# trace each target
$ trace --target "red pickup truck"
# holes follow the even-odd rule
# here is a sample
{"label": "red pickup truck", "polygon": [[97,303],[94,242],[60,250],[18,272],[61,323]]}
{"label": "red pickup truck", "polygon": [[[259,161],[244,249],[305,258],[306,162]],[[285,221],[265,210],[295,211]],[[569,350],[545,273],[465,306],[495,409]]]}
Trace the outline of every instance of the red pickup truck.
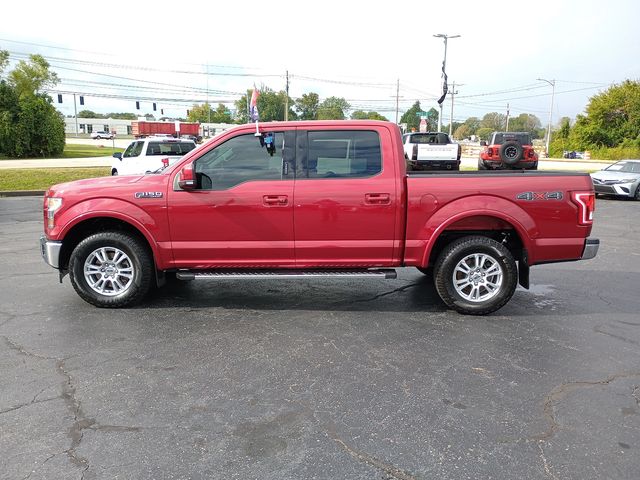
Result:
{"label": "red pickup truck", "polygon": [[228,278],[271,278],[345,276],[395,278],[397,267],[414,267],[433,276],[437,291],[446,305],[464,314],[486,314],[501,308],[512,296],[518,282],[528,289],[530,265],[594,258],[600,241],[589,238],[596,199],[589,174],[511,171],[407,173],[400,130],[394,123],[375,121],[316,121],[250,124],[228,130],[159,173],[80,180],[51,187],[44,198],[44,233],[40,248],[46,263],[60,270],[60,281],[66,273],[81,298],[98,307],[124,307],[139,301],[154,287],[163,285],[168,274],[183,280]]}

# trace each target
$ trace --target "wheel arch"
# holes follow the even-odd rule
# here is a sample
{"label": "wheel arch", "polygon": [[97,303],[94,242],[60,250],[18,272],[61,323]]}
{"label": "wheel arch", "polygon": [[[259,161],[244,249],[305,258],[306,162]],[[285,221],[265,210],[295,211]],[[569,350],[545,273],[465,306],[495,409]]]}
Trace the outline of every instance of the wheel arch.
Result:
{"label": "wheel arch", "polygon": [[157,246],[149,234],[146,230],[123,219],[110,216],[97,216],[81,220],[71,227],[65,234],[60,253],[59,268],[63,274],[67,272],[71,254],[75,248],[80,242],[94,233],[106,231],[115,231],[125,233],[138,238],[145,244],[151,253],[155,264],[157,265],[158,252],[157,251]]}
{"label": "wheel arch", "polygon": [[[527,232],[527,227],[513,217],[498,211],[466,211],[453,216],[436,227],[434,232],[424,252],[421,264],[423,268],[434,265],[441,251],[450,243],[461,237],[472,235],[482,235],[495,240],[506,245],[516,259],[528,265],[528,252],[531,248],[531,240]],[[525,220],[534,221],[530,217]]]}

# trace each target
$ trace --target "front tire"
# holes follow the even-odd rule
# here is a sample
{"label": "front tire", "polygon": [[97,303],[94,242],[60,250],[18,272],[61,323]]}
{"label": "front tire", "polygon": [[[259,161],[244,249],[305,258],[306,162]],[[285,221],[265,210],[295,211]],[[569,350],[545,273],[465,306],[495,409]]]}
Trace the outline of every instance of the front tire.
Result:
{"label": "front tire", "polygon": [[515,261],[510,251],[499,242],[484,236],[467,236],[454,241],[441,252],[434,267],[434,281],[438,294],[446,305],[462,314],[482,315],[497,311],[510,300],[516,290],[518,274]]}
{"label": "front tire", "polygon": [[136,237],[120,232],[102,232],[87,237],[76,246],[71,255],[69,265],[70,280],[78,295],[87,302],[98,307],[109,308],[118,308],[132,305],[141,301],[152,288],[154,276],[154,264],[152,255],[147,245]]}

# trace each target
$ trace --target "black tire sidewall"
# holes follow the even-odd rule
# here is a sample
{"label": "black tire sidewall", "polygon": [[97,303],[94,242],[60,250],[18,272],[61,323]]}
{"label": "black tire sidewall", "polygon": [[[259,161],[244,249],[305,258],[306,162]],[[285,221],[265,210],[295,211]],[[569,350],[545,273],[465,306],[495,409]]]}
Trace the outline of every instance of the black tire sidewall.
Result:
{"label": "black tire sidewall", "polygon": [[[513,165],[519,162],[523,157],[523,147],[515,142],[506,142],[500,147],[499,152],[500,158],[505,165]],[[506,155],[506,151],[511,148],[515,148],[517,152],[516,156],[511,157]]]}
{"label": "black tire sidewall", "polygon": [[[87,237],[76,246],[71,255],[69,265],[69,274],[72,285],[81,298],[91,304],[99,307],[114,308],[132,305],[142,300],[151,288],[153,277],[153,261],[151,253],[145,244],[139,238],[118,232],[101,232]],[[133,265],[134,274],[131,285],[124,293],[114,296],[105,296],[94,291],[88,284],[84,275],[84,264],[89,255],[99,247],[114,247],[120,249],[128,255]]]}
{"label": "black tire sidewall", "polygon": [[[517,269],[514,258],[507,248],[495,240],[481,236],[472,236],[459,239],[455,241],[442,251],[434,267],[434,282],[439,295],[447,305],[460,313],[476,315],[481,315],[493,312],[505,305],[512,297],[517,286],[518,276]],[[503,276],[503,282],[499,293],[490,299],[482,302],[471,302],[462,297],[455,289],[452,280],[454,268],[462,258],[474,253],[480,253],[488,255],[501,265]]]}

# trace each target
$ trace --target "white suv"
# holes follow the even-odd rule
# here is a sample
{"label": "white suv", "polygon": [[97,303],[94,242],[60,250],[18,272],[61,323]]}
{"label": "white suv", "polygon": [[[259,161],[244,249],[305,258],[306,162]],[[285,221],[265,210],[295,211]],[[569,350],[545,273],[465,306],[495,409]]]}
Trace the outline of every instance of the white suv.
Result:
{"label": "white suv", "polygon": [[105,131],[99,131],[91,133],[91,138],[94,139],[113,139],[114,135],[112,133]]}
{"label": "white suv", "polygon": [[149,137],[134,141],[127,147],[123,153],[117,153],[113,154],[114,159],[111,168],[111,175],[135,175],[155,172],[165,168],[179,159],[188,152],[196,148],[196,143],[190,140],[156,137]]}

